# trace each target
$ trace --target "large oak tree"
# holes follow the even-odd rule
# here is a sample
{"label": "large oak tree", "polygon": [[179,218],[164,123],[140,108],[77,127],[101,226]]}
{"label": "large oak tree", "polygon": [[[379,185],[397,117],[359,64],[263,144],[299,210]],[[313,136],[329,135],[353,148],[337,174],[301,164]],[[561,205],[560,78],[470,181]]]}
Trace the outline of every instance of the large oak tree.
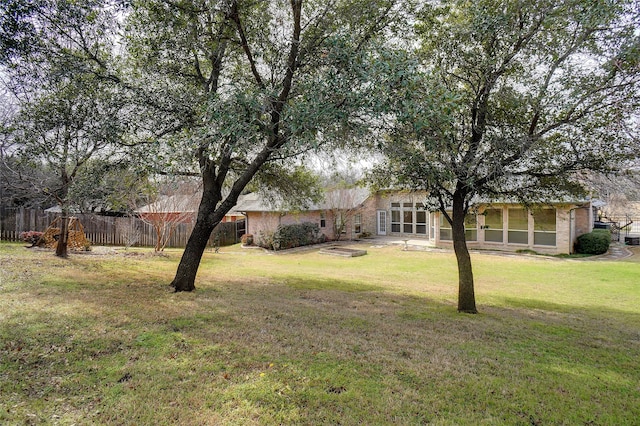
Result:
{"label": "large oak tree", "polygon": [[464,220],[477,201],[516,200],[524,203],[557,200],[577,190],[576,172],[587,170],[608,170],[622,157],[638,155],[638,149],[623,130],[638,110],[638,85],[640,74],[639,6],[633,1],[536,0],[532,1],[510,0],[446,0],[424,7],[417,27],[420,37],[420,60],[393,81],[394,95],[388,99],[396,106],[396,128],[380,146],[388,161],[382,169],[385,176],[396,176],[396,183],[429,191],[430,205],[441,213],[451,225],[459,274],[458,311],[477,313],[471,260],[465,239]]}
{"label": "large oak tree", "polygon": [[398,10],[403,3],[395,0],[336,0],[325,2],[306,0],[248,1],[188,1],[172,2],[145,0],[134,3],[128,19],[128,47],[136,79],[148,81],[142,100],[150,106],[145,151],[154,155],[155,159],[173,161],[176,166],[165,166],[167,171],[178,173],[196,173],[201,176],[203,191],[193,232],[189,239],[172,284],[176,291],[194,290],[197,270],[211,232],[233,206],[247,185],[256,179],[273,182],[267,175],[294,169],[290,160],[299,158],[306,152],[336,141],[344,142],[367,130],[366,117],[370,107],[367,91],[365,70],[372,56],[371,50],[382,31],[398,18]]}

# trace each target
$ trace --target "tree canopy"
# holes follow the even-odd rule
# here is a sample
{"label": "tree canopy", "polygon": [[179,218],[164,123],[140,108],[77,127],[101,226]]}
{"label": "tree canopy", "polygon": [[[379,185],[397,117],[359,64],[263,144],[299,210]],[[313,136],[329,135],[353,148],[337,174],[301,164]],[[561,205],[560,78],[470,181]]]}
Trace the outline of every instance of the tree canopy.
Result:
{"label": "tree canopy", "polygon": [[364,75],[378,36],[397,18],[402,2],[394,0],[338,0],[324,3],[304,0],[261,2],[239,1],[215,1],[204,4],[188,1],[177,3],[148,0],[134,3],[127,21],[127,46],[134,78],[145,82],[141,97],[147,107],[146,151],[151,152],[158,161],[174,159],[176,171],[201,174],[203,184],[203,194],[197,220],[173,283],[176,290],[192,290],[198,265],[211,231],[235,204],[239,195],[255,179],[271,189],[290,188],[291,177],[305,182],[307,177],[296,165],[305,152],[332,144],[345,143],[368,134],[366,116],[371,109]]}
{"label": "tree canopy", "polygon": [[464,218],[473,204],[482,201],[517,200],[525,203],[558,200],[579,190],[576,172],[587,170],[607,171],[620,159],[638,154],[637,146],[623,131],[625,125],[637,118],[640,70],[640,40],[637,31],[639,21],[637,3],[630,1],[582,1],[578,0],[525,2],[514,0],[473,2],[453,0],[424,6],[416,28],[420,37],[419,58],[412,71],[398,80],[400,89],[393,98],[396,120],[394,129],[379,146],[388,159],[380,174],[394,177],[397,184],[428,190],[430,205],[441,212],[452,225],[454,247],[458,260],[460,280],[458,310],[465,312],[476,312],[471,264],[464,236]]}
{"label": "tree canopy", "polygon": [[[12,131],[12,147],[5,150],[18,167],[3,170],[23,172],[13,178],[29,181],[30,187],[49,196],[61,206],[64,217],[68,211],[70,190],[77,176],[91,159],[117,157],[116,144],[125,132],[126,122],[123,112],[125,103],[113,81],[103,78],[104,59],[110,56],[113,43],[110,31],[115,24],[113,16],[105,11],[103,3],[56,1],[38,1],[26,3],[12,0],[3,0],[0,7],[3,12],[0,24],[0,63],[9,78],[5,83],[20,110],[13,116]],[[56,250],[57,256],[66,256],[66,220],[65,216]],[[50,175],[37,172],[43,169],[50,170],[56,175],[56,180],[50,179]],[[25,173],[25,166],[37,171],[33,173]]]}
{"label": "tree canopy", "polygon": [[[117,98],[116,114],[97,125],[112,124],[121,144],[130,147],[130,153],[159,173],[201,175],[204,190],[195,229],[173,284],[178,290],[191,290],[207,236],[254,178],[268,188],[291,190],[291,177],[309,183],[308,177],[299,166],[305,151],[363,138],[369,134],[367,121],[372,102],[367,85],[366,68],[375,58],[372,51],[383,40],[379,36],[396,34],[408,3],[396,0],[270,1],[221,0],[208,2],[145,0],[131,2],[44,0],[26,3],[16,0],[2,0],[2,64],[11,76],[10,83],[15,92],[23,91],[44,111],[44,94],[78,106],[78,110],[68,110],[70,118],[82,121],[81,106]],[[302,184],[294,187],[305,190],[300,198],[315,196],[309,185]],[[105,104],[93,112],[106,116],[110,107]],[[33,115],[24,122],[34,126],[37,121]],[[45,131],[49,138],[56,132],[51,127]],[[88,147],[92,155],[104,149]],[[119,90],[116,97],[110,97],[112,87]],[[34,114],[36,104],[30,101],[29,106]],[[36,87],[46,79],[50,85]],[[85,131],[83,141],[89,140]]]}

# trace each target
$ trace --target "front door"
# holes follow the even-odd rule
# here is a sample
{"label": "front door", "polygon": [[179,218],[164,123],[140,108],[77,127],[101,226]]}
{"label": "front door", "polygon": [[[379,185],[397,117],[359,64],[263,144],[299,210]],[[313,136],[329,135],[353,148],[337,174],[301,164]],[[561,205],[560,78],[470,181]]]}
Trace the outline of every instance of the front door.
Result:
{"label": "front door", "polygon": [[377,234],[380,235],[386,235],[387,233],[386,215],[386,211],[382,210],[378,210],[377,213]]}

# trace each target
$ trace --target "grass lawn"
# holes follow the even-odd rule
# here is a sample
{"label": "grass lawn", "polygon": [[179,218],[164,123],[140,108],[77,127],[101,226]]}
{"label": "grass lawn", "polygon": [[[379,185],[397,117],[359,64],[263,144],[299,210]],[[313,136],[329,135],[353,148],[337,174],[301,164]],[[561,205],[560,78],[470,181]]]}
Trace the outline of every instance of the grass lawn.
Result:
{"label": "grass lawn", "polygon": [[336,424],[537,425],[639,425],[640,417],[640,252],[627,261],[562,260],[544,257],[473,254],[479,315],[456,314],[456,264],[451,253],[400,250],[397,246],[357,246],[368,250],[367,256],[352,258],[331,257],[314,251],[275,255],[233,246],[205,254],[194,292],[174,294],[168,288],[181,253],[173,250],[160,257],[143,250],[104,254],[74,254],[67,260],[57,259],[49,252],[0,243],[0,424],[117,424],[156,425]]}

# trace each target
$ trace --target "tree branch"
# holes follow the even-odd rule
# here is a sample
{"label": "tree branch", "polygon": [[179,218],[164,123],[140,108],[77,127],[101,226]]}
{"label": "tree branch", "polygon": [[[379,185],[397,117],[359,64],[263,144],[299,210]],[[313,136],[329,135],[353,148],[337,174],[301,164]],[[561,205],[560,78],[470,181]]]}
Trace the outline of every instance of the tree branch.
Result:
{"label": "tree branch", "polygon": [[248,41],[242,24],[240,18],[237,1],[233,1],[231,7],[229,17],[236,24],[236,28],[241,41],[241,45],[249,62],[251,70],[257,85],[264,90],[266,87],[260,74],[257,68],[256,63],[248,43]]}

